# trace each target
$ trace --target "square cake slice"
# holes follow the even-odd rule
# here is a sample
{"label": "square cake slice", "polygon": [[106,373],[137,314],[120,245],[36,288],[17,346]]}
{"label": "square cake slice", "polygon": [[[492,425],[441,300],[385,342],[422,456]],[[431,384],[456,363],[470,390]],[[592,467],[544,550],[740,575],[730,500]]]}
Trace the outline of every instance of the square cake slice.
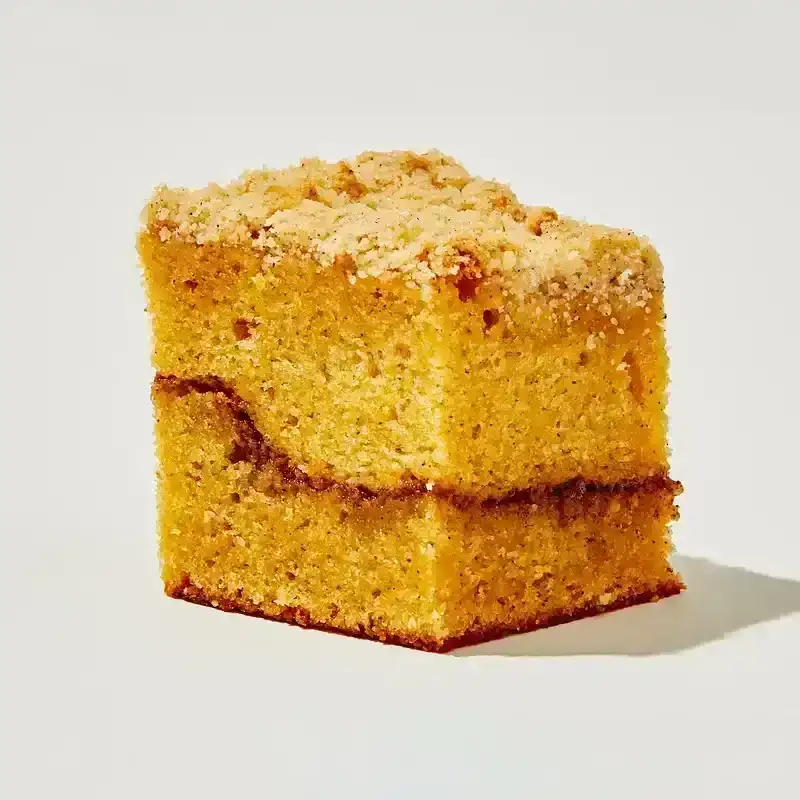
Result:
{"label": "square cake slice", "polygon": [[523,206],[504,185],[471,177],[458,163],[438,153],[368,153],[338,165],[312,160],[290,169],[247,173],[236,183],[196,191],[159,188],[147,207],[139,242],[153,324],[162,560],[167,593],[217,606],[434,649],[571,618],[680,591],[681,583],[668,567],[669,526],[679,485],[668,479],[665,408],[667,376],[660,260],[650,244],[628,232],[561,219],[552,209]]}

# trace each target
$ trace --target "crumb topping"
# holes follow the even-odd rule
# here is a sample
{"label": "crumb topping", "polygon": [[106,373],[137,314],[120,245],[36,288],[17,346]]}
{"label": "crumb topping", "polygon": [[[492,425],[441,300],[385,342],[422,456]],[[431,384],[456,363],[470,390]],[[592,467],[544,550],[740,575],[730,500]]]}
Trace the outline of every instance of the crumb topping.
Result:
{"label": "crumb topping", "polygon": [[566,296],[586,291],[603,298],[613,295],[642,306],[662,284],[661,262],[651,244],[631,232],[560,218],[553,209],[522,205],[507,185],[471,176],[457,161],[434,150],[423,154],[399,151],[388,153],[365,152],[351,161],[329,163],[313,158],[289,169],[251,171],[225,187],[214,184],[200,190],[157,188],[142,217],[146,228],[162,240],[252,247],[264,253],[264,269],[270,269],[288,253],[309,254],[321,268],[344,267],[351,282],[364,278],[388,279],[400,275],[411,286],[429,292],[437,278],[467,274],[500,281],[505,292],[522,296],[545,286],[549,292]]}

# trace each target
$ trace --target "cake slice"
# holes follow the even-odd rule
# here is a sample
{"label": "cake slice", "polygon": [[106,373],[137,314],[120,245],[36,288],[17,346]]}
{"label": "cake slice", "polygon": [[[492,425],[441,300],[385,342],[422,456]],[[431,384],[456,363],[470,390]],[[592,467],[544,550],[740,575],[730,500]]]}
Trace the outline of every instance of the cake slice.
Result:
{"label": "cake slice", "polygon": [[551,209],[522,206],[506,186],[473,178],[455,161],[435,153],[366,153],[351,162],[308,161],[288,170],[253,172],[227,187],[212,186],[199,191],[159,189],[146,209],[139,242],[153,323],[157,428],[161,473],[161,550],[167,593],[228,608],[435,649],[671,594],[682,588],[667,560],[677,484],[668,478],[665,405],[666,381],[661,262],[651,246],[631,233],[562,219]]}

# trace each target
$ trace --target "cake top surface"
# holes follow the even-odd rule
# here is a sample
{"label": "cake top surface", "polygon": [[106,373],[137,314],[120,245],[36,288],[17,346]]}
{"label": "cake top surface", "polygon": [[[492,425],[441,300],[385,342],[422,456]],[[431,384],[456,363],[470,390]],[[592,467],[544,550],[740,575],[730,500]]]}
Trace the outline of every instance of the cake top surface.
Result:
{"label": "cake top surface", "polygon": [[617,295],[632,303],[642,304],[661,286],[662,270],[659,258],[647,241],[627,231],[560,218],[552,208],[522,205],[507,185],[471,176],[459,162],[435,150],[421,154],[405,151],[383,153],[366,152],[349,161],[329,162],[311,158],[286,169],[249,171],[227,186],[212,185],[196,190],[159,186],[142,214],[146,230],[165,241],[242,246],[263,251],[265,270],[292,251],[310,255],[320,267],[345,266],[351,282],[368,277],[386,279],[400,275],[408,285],[427,289],[439,278],[464,274],[471,278],[497,278],[506,290],[520,294],[556,284],[561,293],[588,291],[601,296]]}

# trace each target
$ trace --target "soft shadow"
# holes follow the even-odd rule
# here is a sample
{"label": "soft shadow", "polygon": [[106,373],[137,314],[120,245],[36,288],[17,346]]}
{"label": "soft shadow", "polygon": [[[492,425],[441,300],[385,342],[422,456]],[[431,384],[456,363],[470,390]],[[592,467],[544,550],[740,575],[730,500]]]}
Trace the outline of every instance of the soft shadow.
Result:
{"label": "soft shadow", "polygon": [[706,559],[676,555],[671,561],[688,586],[685,592],[672,598],[554,627],[461,649],[453,654],[459,656],[485,655],[516,656],[622,655],[640,656],[679,652],[721,639],[730,633],[800,611],[800,581],[777,578],[715,563]]}

